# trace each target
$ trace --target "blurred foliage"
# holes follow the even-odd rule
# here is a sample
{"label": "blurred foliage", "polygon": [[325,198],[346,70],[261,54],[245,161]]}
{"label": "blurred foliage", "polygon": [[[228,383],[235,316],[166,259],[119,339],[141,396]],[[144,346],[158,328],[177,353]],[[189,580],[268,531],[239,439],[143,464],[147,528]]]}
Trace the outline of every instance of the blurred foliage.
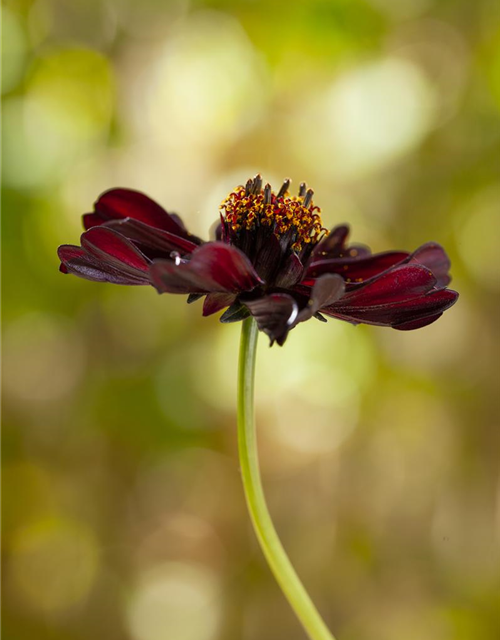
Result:
{"label": "blurred foliage", "polygon": [[413,248],[432,238],[450,251],[459,303],[436,324],[408,334],[332,321],[299,326],[283,349],[260,347],[257,384],[260,449],[267,495],[285,545],[323,614],[340,640],[492,640],[500,637],[499,558],[500,497],[498,407],[500,75],[500,4],[486,0],[265,0],[141,0],[5,0],[3,7],[3,333],[4,339],[3,522],[3,630],[6,638],[144,640],[297,640],[304,637],[266,567],[249,526],[240,484],[235,441],[235,376],[239,328],[201,317],[199,305],[187,306],[181,297],[157,296],[152,289],[98,285],[58,274],[57,245],[78,240],[81,216],[104,189],[117,185],[141,189],[182,216],[191,230],[205,238],[226,192],[258,170],[275,183],[287,175],[313,185],[327,225],[350,222],[354,239],[375,249]]}

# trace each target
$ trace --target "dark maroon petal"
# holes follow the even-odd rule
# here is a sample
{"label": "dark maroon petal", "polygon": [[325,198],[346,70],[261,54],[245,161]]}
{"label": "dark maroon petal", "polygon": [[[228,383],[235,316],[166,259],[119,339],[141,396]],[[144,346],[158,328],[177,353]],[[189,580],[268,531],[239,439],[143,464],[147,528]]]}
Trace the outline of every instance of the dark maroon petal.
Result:
{"label": "dark maroon petal", "polygon": [[179,215],[174,213],[168,213],[169,217],[188,235],[192,235],[187,232],[187,231],[186,227],[183,221]]}
{"label": "dark maroon petal", "polygon": [[[73,271],[70,265],[74,262],[87,261],[91,260],[86,251],[82,247],[71,245],[60,245],[57,250],[58,256],[61,261],[59,269],[64,274],[73,273]],[[97,261],[93,261],[94,267]]]}
{"label": "dark maroon petal", "polygon": [[[177,235],[183,237],[188,235],[183,224],[177,216],[168,214],[161,206],[144,194],[134,190],[122,188],[117,188],[104,192],[95,203],[95,212],[104,222],[115,219],[133,218],[149,225]],[[94,218],[90,222],[95,224]]]}
{"label": "dark maroon petal", "polygon": [[156,228],[137,220],[130,218],[122,220],[113,221],[106,223],[106,228],[114,229],[127,238],[137,243],[142,247],[162,253],[168,258],[172,251],[176,251],[182,255],[191,254],[198,245],[185,238],[163,230]]}
{"label": "dark maroon petal", "polygon": [[326,257],[338,257],[343,249],[350,230],[348,225],[339,225],[332,229],[329,234],[318,243],[311,254],[313,259],[321,256]]}
{"label": "dark maroon petal", "polygon": [[223,216],[220,212],[220,224],[216,226],[215,237],[216,241],[221,241],[228,244],[229,240],[228,225]]}
{"label": "dark maroon petal", "polygon": [[82,278],[92,281],[131,286],[148,285],[150,284],[148,280],[134,277],[117,271],[105,265],[95,265],[88,257],[83,259],[77,259],[73,261],[66,266],[67,272]]}
{"label": "dark maroon petal", "polygon": [[60,245],[57,250],[58,256],[62,263],[63,264],[73,259],[77,259],[85,257],[87,255],[85,250],[82,247],[73,245]]}
{"label": "dark maroon petal", "polygon": [[95,226],[98,226],[104,223],[106,221],[101,216],[95,213],[87,213],[82,216],[83,224],[84,228],[87,230]]}
{"label": "dark maroon petal", "polygon": [[423,266],[415,264],[398,266],[383,273],[378,277],[365,284],[359,286],[344,295],[341,301],[342,304],[358,307],[380,305],[396,302],[417,296],[427,292],[435,286],[436,280],[431,271]]}
{"label": "dark maroon petal", "polygon": [[[283,255],[283,250],[279,240],[274,234],[267,233],[263,234],[258,233],[256,236],[257,241],[254,252],[247,254],[252,256],[252,261],[258,274],[263,281],[268,283],[273,282],[277,269],[281,263]],[[252,234],[247,234],[247,237],[252,240]]]}
{"label": "dark maroon petal", "polygon": [[439,315],[456,301],[458,294],[453,291],[436,288],[436,279],[430,270],[419,263],[400,265],[385,272],[370,281],[351,290],[334,303],[321,308],[322,313],[356,323],[362,322],[370,324],[385,325],[410,329],[425,325],[423,319]]}
{"label": "dark maroon petal", "polygon": [[427,316],[419,319],[401,323],[400,324],[392,325],[392,328],[403,331],[412,330],[424,327],[434,322],[442,316],[442,312],[435,315]]}
{"label": "dark maroon petal", "polygon": [[213,314],[233,304],[236,298],[235,294],[217,293],[211,293],[206,296],[203,306],[203,316],[208,316]]}
{"label": "dark maroon petal", "polygon": [[352,322],[388,326],[403,329],[413,329],[425,325],[418,322],[424,319],[439,315],[454,304],[459,296],[455,291],[444,289],[434,289],[426,294],[397,302],[389,302],[384,304],[369,306],[350,306],[342,300],[320,310],[325,314]]}
{"label": "dark maroon petal", "polygon": [[274,286],[284,289],[288,289],[294,286],[301,278],[304,268],[302,262],[294,252],[285,261],[285,262],[278,273],[274,282]]}
{"label": "dark maroon petal", "polygon": [[410,264],[414,263],[423,265],[430,269],[436,278],[438,286],[445,286],[450,283],[451,279],[449,272],[451,265],[450,261],[443,247],[437,243],[429,242],[420,247],[410,255],[407,263]]}
{"label": "dark maroon petal", "polygon": [[[391,251],[364,257],[353,256],[349,257],[323,259],[319,258],[312,260],[307,268],[305,280],[306,282],[318,277],[323,274],[328,273],[335,273],[339,274],[348,282],[359,282],[367,280],[380,274],[390,268],[400,263],[409,256],[408,252]],[[354,248],[348,250],[347,253],[358,251]]]}
{"label": "dark maroon petal", "polygon": [[317,261],[335,258],[346,258],[353,257],[360,258],[369,256],[371,252],[370,248],[363,245],[352,245],[346,246],[346,241],[349,234],[349,227],[346,225],[339,225],[331,230],[329,234],[322,239],[314,248],[311,254],[311,260]]}
{"label": "dark maroon petal", "polygon": [[248,308],[256,321],[259,329],[268,335],[271,341],[271,346],[275,340],[280,346],[284,344],[288,333],[298,316],[298,306],[293,297],[287,294],[283,294],[275,293],[250,301],[245,300],[244,303]]}
{"label": "dark maroon petal", "polygon": [[148,271],[150,263],[146,258],[132,243],[119,233],[109,228],[102,226],[97,227],[93,227],[82,235],[81,239],[82,247],[99,260],[122,272],[135,276],[141,276]]}
{"label": "dark maroon petal", "polygon": [[180,293],[235,293],[253,290],[258,284],[263,284],[249,260],[243,253],[236,248],[219,242],[205,244],[195,250],[191,255],[190,260],[167,261],[161,260],[153,262],[150,268],[150,279],[159,292]]}
{"label": "dark maroon petal", "polygon": [[293,288],[299,299],[297,300],[290,295],[277,293],[261,297],[256,300],[242,298],[243,303],[250,309],[252,314],[256,319],[260,329],[268,334],[271,339],[271,343],[276,340],[281,345],[285,342],[288,332],[299,323],[305,321],[318,314],[321,320],[326,321],[318,312],[321,307],[331,305],[342,296],[345,290],[345,283],[339,275],[331,274],[326,274],[314,282],[312,289],[304,286]]}
{"label": "dark maroon petal", "polygon": [[365,245],[359,244],[352,244],[347,247],[344,253],[340,257],[348,258],[352,258],[358,260],[369,258],[372,254],[371,249]]}
{"label": "dark maroon petal", "polygon": [[139,271],[136,276],[132,273],[113,268],[110,264],[106,264],[87,252],[83,248],[70,245],[61,245],[58,250],[58,254],[61,261],[60,270],[64,273],[69,273],[92,281],[101,282],[106,282],[125,285],[145,285],[150,284],[148,279]]}
{"label": "dark maroon petal", "polygon": [[362,282],[380,274],[384,271],[400,263],[409,256],[408,252],[395,251],[380,253],[372,256],[369,248],[362,245],[345,245],[350,228],[346,225],[340,225],[332,230],[314,249],[307,265],[306,272],[303,283],[312,287],[314,278],[326,273],[336,273],[340,275],[348,282]]}
{"label": "dark maroon petal", "polygon": [[325,274],[316,280],[312,289],[306,306],[300,310],[295,324],[307,320],[316,314],[321,308],[331,305],[343,295],[345,291],[345,285],[343,280],[339,275],[333,274]]}
{"label": "dark maroon petal", "polygon": [[223,222],[221,221],[216,221],[212,227],[213,231],[213,236],[215,239],[215,241],[220,241],[222,242],[224,240],[223,235]]}

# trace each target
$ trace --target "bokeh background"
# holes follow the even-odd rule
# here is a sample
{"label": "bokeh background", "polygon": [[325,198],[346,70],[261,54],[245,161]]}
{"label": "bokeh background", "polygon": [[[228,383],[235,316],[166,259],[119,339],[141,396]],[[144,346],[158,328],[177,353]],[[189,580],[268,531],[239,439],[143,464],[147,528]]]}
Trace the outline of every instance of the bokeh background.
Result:
{"label": "bokeh background", "polygon": [[235,433],[235,381],[239,328],[201,317],[200,303],[188,307],[183,297],[157,295],[153,289],[94,284],[58,273],[57,245],[79,241],[81,214],[90,210],[100,192],[115,185],[141,189],[181,216],[193,232],[205,238],[226,192],[260,170],[274,185],[286,176],[313,186],[327,226],[349,221],[354,239],[377,250],[414,248],[430,239],[444,244],[451,257],[459,303],[435,324],[410,334],[331,321],[326,325],[312,321],[293,331],[284,349],[260,344],[257,385],[258,432],[265,487],[278,530],[301,576],[338,640],[496,640],[500,635],[499,562],[500,496],[498,407],[500,88],[500,4],[486,0],[313,0],[308,1],[6,0],[3,11],[3,329],[4,359],[3,460],[3,632],[7,640],[299,640],[305,637],[262,559],[246,514],[238,467]]}

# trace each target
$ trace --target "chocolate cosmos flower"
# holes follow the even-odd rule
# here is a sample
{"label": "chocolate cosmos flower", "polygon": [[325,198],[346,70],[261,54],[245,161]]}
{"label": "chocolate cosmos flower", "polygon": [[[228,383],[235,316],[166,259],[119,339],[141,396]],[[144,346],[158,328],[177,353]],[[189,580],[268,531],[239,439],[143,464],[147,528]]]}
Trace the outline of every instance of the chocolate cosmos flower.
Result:
{"label": "chocolate cosmos flower", "polygon": [[313,204],[313,191],[301,183],[297,197],[289,194],[289,179],[275,194],[269,184],[263,186],[259,175],[233,191],[222,203],[215,241],[205,242],[189,233],[178,216],[170,214],[144,194],[129,189],[113,189],[102,194],[95,204],[94,212],[82,216],[86,231],[81,237],[81,246],[63,245],[58,250],[62,271],[95,281],[132,285],[152,285],[161,293],[187,294],[189,303],[205,295],[202,314],[207,316],[225,309],[220,321],[234,323],[252,314],[261,330],[281,346],[289,333],[297,324],[313,317],[325,322],[328,316],[352,322],[386,326],[402,330],[416,329],[432,323],[457,300],[458,294],[448,288],[450,262],[443,248],[435,243],[424,244],[414,252],[392,251],[372,255],[368,247],[346,244],[349,229],[346,225],[337,226],[329,233],[322,226],[319,208]]}

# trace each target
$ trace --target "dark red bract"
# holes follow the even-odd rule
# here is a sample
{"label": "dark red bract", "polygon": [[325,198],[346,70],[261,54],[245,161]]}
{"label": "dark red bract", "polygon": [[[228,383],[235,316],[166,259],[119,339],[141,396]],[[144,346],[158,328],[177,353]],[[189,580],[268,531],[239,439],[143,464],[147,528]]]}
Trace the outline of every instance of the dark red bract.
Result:
{"label": "dark red bract", "polygon": [[209,315],[225,309],[221,322],[234,322],[252,315],[271,341],[283,345],[291,328],[312,317],[326,321],[326,315],[351,322],[387,326],[401,330],[417,329],[433,322],[458,299],[458,293],[448,289],[450,262],[443,248],[435,243],[424,244],[414,252],[392,251],[372,255],[368,247],[346,244],[349,228],[345,225],[337,226],[328,234],[321,225],[320,210],[312,202],[313,192],[302,183],[297,197],[289,196],[287,179],[277,194],[257,176],[230,194],[221,206],[221,221],[214,241],[204,242],[187,231],[179,217],[168,213],[144,194],[129,189],[113,189],[102,194],[95,204],[94,212],[83,216],[86,231],[81,237],[81,246],[63,245],[57,250],[61,261],[61,271],[94,281],[133,285],[153,285],[159,293],[187,294],[189,303],[205,295],[202,314]]}

